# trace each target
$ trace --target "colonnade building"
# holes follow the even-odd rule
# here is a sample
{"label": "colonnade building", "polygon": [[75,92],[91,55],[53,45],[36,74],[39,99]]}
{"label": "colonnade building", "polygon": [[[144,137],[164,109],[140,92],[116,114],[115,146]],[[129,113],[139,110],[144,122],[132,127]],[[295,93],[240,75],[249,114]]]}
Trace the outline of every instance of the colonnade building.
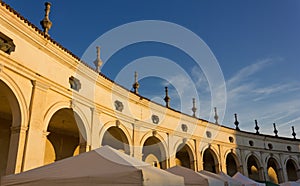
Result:
{"label": "colonnade building", "polygon": [[269,180],[276,183],[300,179],[300,140],[293,138],[286,138],[242,131],[215,124],[195,117],[184,114],[170,108],[152,102],[136,93],[127,90],[88,66],[72,53],[51,38],[47,33],[42,31],[2,1],[0,11],[0,152],[0,174],[4,175],[18,173],[51,163],[71,156],[98,148],[104,145],[108,145],[140,160],[148,162],[157,167],[164,169],[180,164],[196,171],[207,170],[215,173],[224,172],[231,176],[238,171],[250,178],[261,181]]}

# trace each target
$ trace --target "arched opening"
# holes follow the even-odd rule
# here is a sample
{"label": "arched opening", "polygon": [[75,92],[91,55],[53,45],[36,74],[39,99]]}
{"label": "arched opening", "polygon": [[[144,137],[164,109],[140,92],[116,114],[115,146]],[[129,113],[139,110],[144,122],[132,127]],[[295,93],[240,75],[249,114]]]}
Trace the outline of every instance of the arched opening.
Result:
{"label": "arched opening", "polygon": [[252,155],[248,158],[247,163],[248,177],[251,179],[258,181],[262,180],[260,179],[259,168],[259,164],[257,158],[254,156]]}
{"label": "arched opening", "polygon": [[194,160],[193,156],[192,151],[189,146],[185,144],[181,144],[177,149],[176,154],[176,165],[179,165],[184,167],[189,168],[193,170],[195,169],[194,166]]}
{"label": "arched opening", "polygon": [[80,152],[86,152],[86,134],[83,123],[78,114],[71,109],[67,108],[64,108],[57,111],[51,118],[49,123],[47,132],[48,132],[45,151],[45,155],[44,160],[45,164],[52,163],[52,162],[76,155]]}
{"label": "arched opening", "polygon": [[[8,165],[8,162],[9,156],[16,156],[18,146],[14,145],[10,147],[11,139],[11,127],[16,127],[16,128],[21,126],[21,119],[20,108],[16,97],[12,90],[2,81],[0,79],[0,148],[1,146],[0,155],[0,177],[6,174],[6,171],[8,166],[13,167],[15,167],[15,164],[13,165]],[[9,154],[10,150],[16,154]],[[12,148],[17,148],[14,150],[10,149]],[[18,141],[20,140],[18,139],[13,139]],[[11,163],[17,163],[15,162],[9,162]]]}
{"label": "arched opening", "polygon": [[124,132],[119,128],[115,126],[112,126],[105,132],[102,140],[102,146],[107,145],[111,146],[113,148],[123,152],[129,155],[130,153],[129,143],[127,138]]}
{"label": "arched opening", "polygon": [[267,169],[269,180],[274,183],[277,184],[280,182],[278,172],[278,165],[277,161],[273,158],[269,158],[267,165]]}
{"label": "arched opening", "polygon": [[209,148],[205,150],[203,156],[203,166],[204,170],[214,173],[219,173],[218,165],[219,167],[219,165],[216,154]]}
{"label": "arched opening", "polygon": [[166,169],[166,155],[165,150],[163,146],[161,141],[156,137],[152,136],[153,137],[150,137],[144,142],[143,147],[143,161],[144,161],[151,164],[152,165],[159,168]]}
{"label": "arched opening", "polygon": [[288,178],[288,181],[296,181],[298,180],[297,171],[296,164],[293,160],[289,159],[286,164],[286,170]]}
{"label": "arched opening", "polygon": [[232,176],[236,174],[238,170],[236,159],[235,157],[236,157],[232,152],[228,154],[226,158],[226,166],[227,174],[230,176]]}

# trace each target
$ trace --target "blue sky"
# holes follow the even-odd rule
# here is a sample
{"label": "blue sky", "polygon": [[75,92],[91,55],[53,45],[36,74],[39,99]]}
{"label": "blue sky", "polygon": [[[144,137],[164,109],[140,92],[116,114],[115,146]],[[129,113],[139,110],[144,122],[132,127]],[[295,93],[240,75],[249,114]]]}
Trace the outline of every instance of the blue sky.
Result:
{"label": "blue sky", "polygon": [[[224,119],[222,124],[233,128],[233,114],[237,112],[240,123],[240,129],[254,132],[254,119],[258,120],[261,133],[272,134],[273,128],[272,123],[275,122],[280,136],[291,136],[291,126],[295,126],[296,132],[300,130],[300,75],[299,71],[300,67],[300,1],[294,0],[232,0],[224,1],[220,0],[184,1],[177,0],[171,1],[140,1],[136,0],[128,1],[65,1],[53,0],[51,9],[50,18],[53,23],[50,33],[51,37],[78,56],[81,57],[92,43],[103,34],[118,26],[135,21],[150,20],[158,20],[170,22],[184,27],[194,33],[206,43],[218,61],[226,83],[227,97],[227,102]],[[157,56],[168,59],[181,66],[192,80],[199,94],[198,110],[197,115],[202,118],[211,120],[209,116],[214,105],[211,105],[211,95],[209,84],[205,75],[190,56],[173,46],[155,42],[141,42],[124,47],[107,60],[102,72],[111,79],[116,80],[120,71],[129,64],[136,60],[149,56]],[[165,85],[170,86],[171,107],[191,115],[192,97],[188,97],[181,103],[180,90],[189,89],[186,77],[179,75],[175,76],[168,76],[167,80],[157,77],[148,77],[140,80],[141,87],[139,91],[141,95],[163,104],[164,90]],[[6,0],[6,2],[40,28],[39,22],[44,16],[44,2],[31,0],[23,1]],[[132,74],[128,74],[128,79],[133,80]],[[126,88],[131,89],[129,85],[123,84]],[[105,46],[100,46],[104,49],[101,53],[105,53]]]}

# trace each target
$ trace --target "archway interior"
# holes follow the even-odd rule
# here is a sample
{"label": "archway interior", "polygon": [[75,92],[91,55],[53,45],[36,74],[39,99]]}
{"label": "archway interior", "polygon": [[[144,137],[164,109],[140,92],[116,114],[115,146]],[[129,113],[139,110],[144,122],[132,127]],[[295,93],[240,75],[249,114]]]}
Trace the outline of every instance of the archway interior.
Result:
{"label": "archway interior", "polygon": [[176,165],[178,165],[194,170],[194,164],[192,152],[188,145],[184,144],[182,144],[177,148],[176,155]]}
{"label": "archway interior", "polygon": [[258,181],[260,180],[259,171],[258,161],[252,154],[248,159],[247,163],[248,177],[251,179]]}
{"label": "archway interior", "polygon": [[[64,108],[57,111],[52,117],[49,123],[48,128],[49,133],[47,137],[45,157],[45,164],[49,163],[69,157],[73,156],[78,154],[78,151],[81,151],[80,147],[80,144],[85,144],[86,140],[82,137],[87,135],[85,134],[81,134],[80,131],[83,132],[83,124],[79,116],[72,109]],[[76,152],[75,149],[80,149]]]}
{"label": "archway interior", "polygon": [[[13,122],[15,122],[14,127],[20,126],[20,111],[18,102],[13,92],[4,82],[0,80],[0,148],[1,146],[0,155],[0,176],[6,175],[6,171],[9,153],[10,146],[11,132],[11,127],[13,126]],[[10,147],[13,148],[18,148],[16,147]]]}
{"label": "archway interior", "polygon": [[299,179],[297,175],[297,171],[295,162],[293,160],[289,159],[286,164],[286,168],[288,179],[288,181],[297,181]]}
{"label": "archway interior", "polygon": [[157,138],[153,136],[151,137],[150,137],[144,142],[143,147],[143,161],[144,161],[151,164],[152,165],[159,168],[166,169],[166,160],[165,151],[162,144],[161,144],[162,142]]}
{"label": "archway interior", "polygon": [[270,181],[276,184],[280,183],[279,182],[278,175],[278,171],[277,171],[278,169],[276,160],[274,158],[270,158],[268,161],[267,166],[268,176]]}
{"label": "archway interior", "polygon": [[119,128],[115,126],[111,127],[104,133],[104,135],[102,141],[102,146],[107,145],[111,146],[113,148],[123,152],[129,155],[130,153],[129,143],[127,138],[124,132]]}
{"label": "archway interior", "polygon": [[211,149],[207,149],[204,151],[203,158],[203,169],[210,172],[214,173],[218,173],[219,172],[218,168],[218,164],[217,160],[216,155]]}
{"label": "archway interior", "polygon": [[235,159],[235,155],[233,153],[229,153],[226,158],[226,164],[227,174],[230,176],[232,176],[236,174],[237,172],[237,164]]}

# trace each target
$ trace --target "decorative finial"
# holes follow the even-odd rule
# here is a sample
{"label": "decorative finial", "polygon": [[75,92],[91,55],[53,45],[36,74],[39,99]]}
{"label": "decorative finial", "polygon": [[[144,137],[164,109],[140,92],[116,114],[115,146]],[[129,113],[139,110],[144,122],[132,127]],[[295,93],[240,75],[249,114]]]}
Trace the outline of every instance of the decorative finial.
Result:
{"label": "decorative finial", "polygon": [[137,94],[138,94],[139,83],[138,82],[138,75],[136,71],[134,73],[134,84],[132,85],[134,90],[134,93]]}
{"label": "decorative finial", "polygon": [[259,134],[259,129],[261,128],[259,128],[257,120],[255,120],[255,126],[256,134]]}
{"label": "decorative finial", "polygon": [[277,124],[273,123],[274,131],[273,131],[275,135],[275,137],[278,137],[278,130],[276,129],[276,125]]}
{"label": "decorative finial", "polygon": [[196,117],[196,113],[197,109],[195,103],[195,98],[192,99],[193,105],[192,109],[193,115],[193,117]]}
{"label": "decorative finial", "polygon": [[96,71],[99,72],[100,72],[100,67],[101,67],[103,63],[100,57],[100,47],[98,46],[96,47],[97,53],[97,57],[95,61],[94,60],[94,64],[96,67]]}
{"label": "decorative finial", "polygon": [[41,21],[40,22],[41,25],[44,31],[44,34],[48,36],[49,36],[48,32],[50,29],[52,25],[52,23],[49,19],[49,16],[51,4],[50,2],[46,2],[45,5],[45,15],[43,20]]}
{"label": "decorative finial", "polygon": [[168,87],[165,87],[165,98],[164,99],[166,103],[166,107],[169,108],[170,97],[168,95]]}
{"label": "decorative finial", "polygon": [[234,114],[235,120],[234,124],[236,125],[236,130],[240,131],[239,126],[238,128],[239,123],[237,119],[237,114],[236,113]]}
{"label": "decorative finial", "polygon": [[217,113],[217,109],[218,108],[214,107],[214,111],[215,113],[214,117],[215,121],[215,124],[218,124],[218,118],[219,118]]}
{"label": "decorative finial", "polygon": [[292,126],[292,133],[293,139],[296,139],[296,134],[294,128],[294,126]]}

